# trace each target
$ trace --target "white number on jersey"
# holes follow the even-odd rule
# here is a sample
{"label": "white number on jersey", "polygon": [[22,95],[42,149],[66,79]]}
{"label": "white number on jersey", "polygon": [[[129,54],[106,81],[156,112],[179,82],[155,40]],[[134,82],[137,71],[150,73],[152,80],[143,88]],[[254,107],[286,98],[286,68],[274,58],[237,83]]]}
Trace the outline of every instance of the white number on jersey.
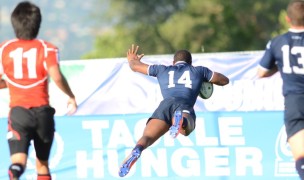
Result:
{"label": "white number on jersey", "polygon": [[18,48],[9,53],[9,57],[13,59],[14,69],[14,78],[17,79],[22,79],[23,77],[23,72],[22,59],[24,58],[28,59],[27,60],[28,78],[37,78],[36,65],[36,59],[37,49],[35,48],[33,48],[25,52],[24,53],[23,48]]}
{"label": "white number on jersey", "polygon": [[[177,83],[179,84],[183,84],[186,86],[184,87],[191,88],[192,88],[192,82],[190,78],[190,73],[189,71],[185,71],[182,75],[178,80]],[[170,71],[168,72],[169,76],[169,83],[168,88],[170,88],[175,87],[174,80],[174,71]]]}
{"label": "white number on jersey", "polygon": [[[304,47],[298,46],[292,47],[289,53],[289,45],[283,45],[281,51],[282,49],[283,55],[283,67],[282,69],[283,73],[291,74],[293,72],[296,74],[304,74]],[[289,54],[295,55],[299,54],[299,56],[297,59],[299,65],[301,65],[301,67],[297,66],[293,66],[291,67],[290,63]]]}

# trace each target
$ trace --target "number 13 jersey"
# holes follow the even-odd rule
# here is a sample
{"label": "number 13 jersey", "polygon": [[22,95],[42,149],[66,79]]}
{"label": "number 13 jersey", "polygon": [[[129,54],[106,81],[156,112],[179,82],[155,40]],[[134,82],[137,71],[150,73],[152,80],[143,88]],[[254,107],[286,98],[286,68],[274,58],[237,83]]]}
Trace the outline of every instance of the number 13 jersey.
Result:
{"label": "number 13 jersey", "polygon": [[3,74],[5,80],[7,81],[10,95],[10,107],[21,106],[26,108],[37,107],[49,104],[48,85],[48,74],[47,69],[53,65],[57,65],[59,60],[58,55],[58,48],[51,44],[45,41],[37,39],[31,40],[25,40],[15,39],[4,42],[0,45],[0,74]]}
{"label": "number 13 jersey", "polygon": [[275,66],[277,66],[281,74],[283,81],[283,95],[285,96],[291,93],[294,94],[304,94],[304,31],[302,30],[288,29],[290,30],[286,33],[276,37],[270,41],[267,45],[265,52],[260,62],[260,66],[265,69],[269,70]]}

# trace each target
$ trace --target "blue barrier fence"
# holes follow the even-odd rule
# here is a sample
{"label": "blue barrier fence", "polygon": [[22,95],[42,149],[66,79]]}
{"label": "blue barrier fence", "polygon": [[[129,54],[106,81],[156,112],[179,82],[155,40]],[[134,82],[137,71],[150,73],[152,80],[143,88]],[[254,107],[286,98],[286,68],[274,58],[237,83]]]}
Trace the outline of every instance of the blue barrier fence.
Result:
{"label": "blue barrier fence", "polygon": [[[267,180],[278,179],[293,180],[298,179],[289,147],[286,143],[286,136],[283,124],[283,112],[278,111],[262,112],[215,112],[197,113],[197,124],[196,129],[188,138],[180,135],[174,140],[167,134],[143,152],[141,157],[125,179],[190,179],[227,180],[255,180],[260,179]],[[50,162],[52,175],[54,180],[79,179],[123,179],[118,176],[118,167],[135,144],[137,140],[141,135],[147,119],[150,114],[130,114],[124,115],[68,116],[56,116],[56,131]],[[9,152],[6,140],[7,118],[0,118],[0,179],[7,179],[7,169],[9,165]],[[31,180],[36,178],[35,165],[35,155],[31,146],[26,172],[21,179]]]}

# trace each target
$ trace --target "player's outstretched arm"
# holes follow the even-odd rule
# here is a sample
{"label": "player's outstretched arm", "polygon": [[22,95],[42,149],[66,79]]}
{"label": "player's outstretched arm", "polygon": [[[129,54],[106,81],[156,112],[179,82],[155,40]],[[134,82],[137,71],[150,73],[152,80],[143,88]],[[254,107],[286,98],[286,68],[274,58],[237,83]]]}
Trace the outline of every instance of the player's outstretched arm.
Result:
{"label": "player's outstretched arm", "polygon": [[50,76],[55,83],[59,88],[60,89],[68,96],[69,96],[69,98],[67,106],[69,109],[68,115],[70,115],[76,112],[77,108],[77,104],[75,98],[75,97],[66,79],[63,74],[62,74],[60,70],[59,65],[54,65],[50,67],[49,67],[48,71]]}
{"label": "player's outstretched arm", "polygon": [[212,79],[210,81],[211,83],[221,86],[227,85],[229,82],[229,78],[222,74],[217,72],[214,72]]}
{"label": "player's outstretched arm", "polygon": [[148,74],[147,69],[148,71],[148,65],[140,61],[144,54],[137,54],[139,49],[139,46],[135,46],[133,43],[130,49],[129,49],[127,53],[127,57],[129,64],[130,67],[133,71],[142,73],[143,74]]}

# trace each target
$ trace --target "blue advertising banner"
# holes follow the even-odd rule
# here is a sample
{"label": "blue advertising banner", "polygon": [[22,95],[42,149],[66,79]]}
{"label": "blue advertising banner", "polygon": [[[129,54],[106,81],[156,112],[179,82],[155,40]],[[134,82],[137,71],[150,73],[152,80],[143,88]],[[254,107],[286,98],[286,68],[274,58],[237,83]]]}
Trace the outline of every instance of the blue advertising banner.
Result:
{"label": "blue advertising banner", "polygon": [[[144,151],[139,159],[125,179],[169,179],[179,180],[184,179],[199,180],[203,179],[214,180],[270,180],[275,179],[294,180],[298,179],[289,147],[286,143],[286,136],[283,124],[283,111],[229,112],[198,112],[196,129],[190,136],[186,137],[180,135],[174,140],[167,133],[153,145]],[[134,146],[141,135],[147,119],[150,115],[148,112],[143,114],[78,116],[56,116],[56,131],[50,162],[51,171],[54,180],[69,180],[84,179],[88,180],[103,179],[123,179],[118,176],[118,167]],[[7,118],[0,118],[0,179],[7,179],[7,169],[10,164],[8,146],[5,138],[6,136]],[[35,165],[35,155],[31,146],[26,172],[20,180],[32,180],[36,178]]]}
{"label": "blue advertising banner", "polygon": [[[126,58],[112,58],[108,59],[61,61],[61,69],[66,76],[73,91],[76,97],[79,107],[75,115],[97,115],[120,114],[152,113],[162,99],[160,89],[156,78],[133,72],[130,68]],[[198,97],[195,107],[197,112],[216,111],[241,111],[245,112],[252,111],[283,111],[282,81],[278,72],[273,77],[261,79],[257,78],[257,66],[264,51],[256,51],[254,52],[214,53],[207,53],[193,54],[193,65],[198,66],[198,65],[205,66],[214,71],[220,72],[226,75],[230,79],[230,83],[225,86],[214,86],[214,92],[210,99],[206,101]],[[57,87],[53,81],[50,81],[49,88],[51,105],[56,108],[56,115],[59,116],[65,115],[67,111],[66,104],[67,98],[65,94]],[[142,60],[148,64],[172,64],[173,55],[156,55],[152,56],[145,56]],[[7,117],[9,110],[9,93],[7,89],[0,89],[0,117]]]}

